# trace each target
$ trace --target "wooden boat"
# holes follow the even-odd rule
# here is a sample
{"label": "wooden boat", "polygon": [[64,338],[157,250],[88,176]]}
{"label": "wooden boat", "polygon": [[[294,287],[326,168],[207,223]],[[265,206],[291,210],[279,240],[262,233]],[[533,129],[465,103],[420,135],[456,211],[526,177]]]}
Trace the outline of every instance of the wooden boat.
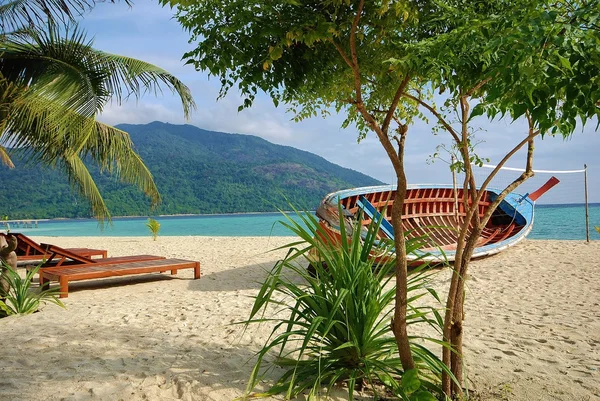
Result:
{"label": "wooden boat", "polygon": [[[426,261],[453,261],[456,250],[459,230],[463,223],[466,215],[463,200],[463,190],[459,188],[456,192],[452,186],[438,185],[410,185],[408,189],[402,212],[402,223],[407,238],[423,238],[425,245],[414,255],[409,255],[409,260],[419,259]],[[333,237],[341,235],[339,229],[341,221],[351,230],[357,218],[360,209],[364,211],[362,226],[368,225],[374,217],[379,217],[379,213],[384,214],[380,230],[383,235],[393,239],[394,234],[390,221],[396,193],[396,186],[385,185],[344,190],[328,194],[323,200],[316,213],[322,227]],[[510,193],[497,207],[478,240],[473,258],[488,256],[499,252],[517,243],[526,237],[533,227],[535,201],[560,181],[553,177],[537,191],[529,194]],[[479,204],[479,215],[483,215],[502,191],[489,189],[484,194]],[[342,205],[344,217],[340,220],[338,202]]]}

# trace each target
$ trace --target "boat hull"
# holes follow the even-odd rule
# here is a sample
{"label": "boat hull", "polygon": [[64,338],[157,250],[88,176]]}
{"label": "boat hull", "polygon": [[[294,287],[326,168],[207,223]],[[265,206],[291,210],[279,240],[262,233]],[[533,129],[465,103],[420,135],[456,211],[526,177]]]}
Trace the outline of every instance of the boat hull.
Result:
{"label": "boat hull", "polygon": [[[451,186],[439,185],[412,185],[408,188],[402,211],[402,223],[406,239],[417,238],[425,240],[425,245],[413,255],[408,255],[409,259],[440,262],[454,260],[460,227],[464,224],[466,213],[462,189],[455,191]],[[531,231],[534,217],[534,202],[526,196],[511,192],[500,204],[493,214],[480,236],[473,254],[473,259],[495,254],[521,241]],[[349,220],[356,220],[360,210],[365,208],[362,202],[369,204],[389,222],[396,194],[395,186],[380,186],[357,188],[331,193],[324,198],[317,212],[322,227],[332,235],[339,235],[339,227],[342,221],[349,227],[353,226]],[[478,213],[482,217],[501,192],[491,189],[485,192],[478,206]],[[341,203],[345,216],[340,219],[338,215],[338,202]],[[368,225],[372,221],[366,212],[361,224]],[[383,230],[381,236],[393,236]]]}

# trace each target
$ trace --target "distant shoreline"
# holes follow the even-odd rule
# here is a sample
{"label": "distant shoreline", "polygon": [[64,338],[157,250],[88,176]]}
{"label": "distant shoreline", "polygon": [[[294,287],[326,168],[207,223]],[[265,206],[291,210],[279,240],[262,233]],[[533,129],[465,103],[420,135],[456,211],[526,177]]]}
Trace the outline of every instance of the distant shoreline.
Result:
{"label": "distant shoreline", "polygon": [[[179,214],[149,215],[113,216],[110,219],[134,219],[159,218],[186,217],[238,216],[243,215],[268,215],[279,214],[283,213],[279,211],[259,212],[240,212],[204,214]],[[95,217],[58,217],[54,218],[28,218],[10,220],[6,221],[10,224],[17,222],[48,221],[79,220],[95,220]],[[585,206],[585,203],[566,203],[564,204],[536,204],[536,208],[562,207],[567,208]],[[587,204],[590,207],[600,207],[600,202],[595,202]],[[291,214],[296,213],[293,211],[282,211],[286,214]],[[302,212],[307,212],[314,213],[316,210],[311,210]],[[0,221],[0,226],[2,226],[5,221]]]}
{"label": "distant shoreline", "polygon": [[[150,216],[152,215],[134,216],[136,215],[128,216],[112,216],[111,219],[135,219],[158,218],[185,217],[196,217],[229,216],[252,215],[272,215],[285,213],[286,214],[291,214],[296,212],[294,211],[274,211],[270,212],[239,212],[225,213],[203,214],[184,214],[162,215],[158,215]],[[35,221],[42,222],[53,222],[71,220],[97,220],[93,217],[57,217],[55,218],[32,218],[8,220],[7,223],[12,224],[18,222],[20,223],[25,222],[31,222]],[[310,210],[308,211],[299,211],[303,213],[309,212],[314,214],[315,210]],[[1,225],[6,221],[1,221],[0,224]]]}

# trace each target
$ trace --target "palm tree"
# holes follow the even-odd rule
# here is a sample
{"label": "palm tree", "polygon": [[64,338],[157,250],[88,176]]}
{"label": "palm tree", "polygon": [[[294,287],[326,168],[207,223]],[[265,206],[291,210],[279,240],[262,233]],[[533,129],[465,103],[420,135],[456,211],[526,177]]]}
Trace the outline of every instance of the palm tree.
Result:
{"label": "palm tree", "polygon": [[[161,200],[151,174],[135,151],[127,133],[99,122],[95,118],[109,100],[121,101],[128,96],[138,97],[145,92],[158,93],[164,85],[180,96],[186,118],[195,105],[189,90],[184,84],[168,72],[148,63],[130,58],[110,54],[94,49],[83,33],[75,27],[57,27],[55,21],[59,16],[70,18],[74,12],[60,14],[60,7],[72,4],[76,13],[94,4],[94,0],[15,0],[10,8],[4,2],[0,6],[1,27],[17,28],[11,32],[3,31],[0,37],[0,162],[12,168],[11,152],[20,151],[28,158],[65,171],[73,187],[89,200],[93,212],[101,223],[110,218],[110,214],[84,162],[91,159],[101,170],[114,174],[126,182],[134,184],[149,196],[153,206]],[[44,30],[34,25],[47,16]],[[28,23],[28,28],[19,27],[19,23]],[[22,3],[18,8],[14,3]]]}

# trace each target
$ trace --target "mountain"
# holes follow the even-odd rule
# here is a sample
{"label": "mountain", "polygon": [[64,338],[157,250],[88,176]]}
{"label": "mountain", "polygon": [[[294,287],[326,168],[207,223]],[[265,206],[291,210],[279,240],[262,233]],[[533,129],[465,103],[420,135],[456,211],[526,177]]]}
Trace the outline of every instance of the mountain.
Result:
{"label": "mountain", "polygon": [[[96,168],[90,169],[112,214],[116,216],[143,216],[153,214],[200,214],[275,211],[279,208],[289,209],[288,201],[298,208],[314,209],[325,194],[343,188],[381,184],[377,180],[356,171],[338,166],[314,154],[286,146],[276,145],[256,136],[207,131],[190,125],[176,125],[159,122],[143,125],[122,124],[117,127],[128,132],[137,150],[152,173],[162,196],[162,204],[154,211],[150,211],[148,199],[135,188],[121,183],[113,177],[100,174]],[[89,205],[71,189],[66,178],[59,172],[36,165],[27,165],[17,159],[15,169],[0,168],[0,181],[4,187],[0,193],[0,215],[8,215],[11,219],[31,218],[90,217]]]}

